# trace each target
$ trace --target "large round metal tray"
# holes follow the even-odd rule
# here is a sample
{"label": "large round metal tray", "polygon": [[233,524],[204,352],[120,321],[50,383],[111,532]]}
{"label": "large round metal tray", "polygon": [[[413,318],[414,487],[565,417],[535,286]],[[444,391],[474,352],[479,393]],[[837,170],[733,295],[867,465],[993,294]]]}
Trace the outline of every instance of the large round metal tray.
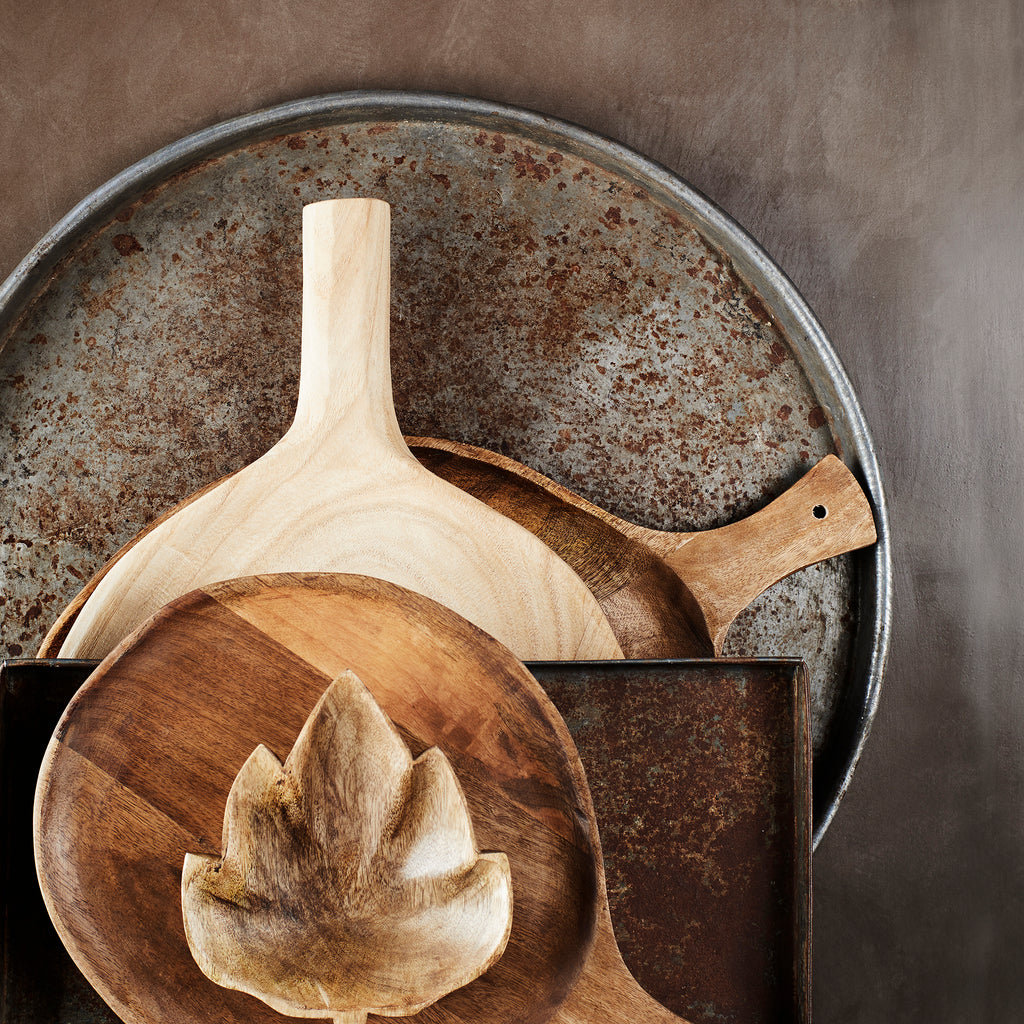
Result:
{"label": "large round metal tray", "polygon": [[378,92],[317,97],[238,118],[186,138],[129,168],[91,195],[42,239],[0,290],[0,485],[4,507],[3,636],[9,655],[32,654],[53,619],[94,571],[152,518],[200,486],[251,461],[281,436],[294,407],[298,371],[301,206],[318,198],[375,195],[393,204],[393,380],[400,422],[407,433],[445,437],[499,450],[547,474],[622,517],[654,527],[693,530],[724,524],[763,505],[826,454],[835,451],[856,471],[872,498],[880,536],[875,548],[802,571],[771,590],[736,621],[725,654],[803,656],[812,676],[815,839],[822,835],[850,779],[877,702],[889,631],[890,561],[885,504],[872,443],[854,392],[820,325],[788,279],[753,240],[724,213],[664,167],[579,127],[497,104],[448,96]]}

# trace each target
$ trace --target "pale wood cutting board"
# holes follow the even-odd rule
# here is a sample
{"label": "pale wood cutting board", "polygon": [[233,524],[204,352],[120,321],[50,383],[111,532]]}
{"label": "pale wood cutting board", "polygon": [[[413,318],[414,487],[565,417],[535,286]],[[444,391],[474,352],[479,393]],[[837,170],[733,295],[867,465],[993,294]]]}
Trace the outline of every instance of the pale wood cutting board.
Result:
{"label": "pale wood cutting board", "polygon": [[404,443],[393,409],[389,357],[389,206],[376,199],[344,199],[312,204],[304,209],[302,361],[298,405],[293,425],[269,453],[178,510],[120,558],[83,604],[61,647],[60,657],[103,657],[127,634],[170,600],[201,585],[249,574],[284,571],[343,571],[376,576],[406,586],[453,608],[508,646],[519,658],[534,660],[616,658],[623,654],[594,596],[574,572],[531,533],[419,466]]}
{"label": "pale wood cutting board", "polygon": [[[405,438],[414,457],[433,472],[518,523],[542,540],[579,575],[596,597],[626,658],[710,657],[720,654],[730,624],[751,601],[784,577],[808,565],[873,543],[877,537],[869,501],[849,469],[835,456],[827,456],[773,502],[747,518],[716,529],[698,532],[655,531],[620,519],[528,467],[502,455],[463,443],[420,437]],[[125,546],[93,577],[53,624],[38,653],[39,658],[56,656],[81,608],[113,565],[168,517],[206,493],[202,490],[150,525]]]}

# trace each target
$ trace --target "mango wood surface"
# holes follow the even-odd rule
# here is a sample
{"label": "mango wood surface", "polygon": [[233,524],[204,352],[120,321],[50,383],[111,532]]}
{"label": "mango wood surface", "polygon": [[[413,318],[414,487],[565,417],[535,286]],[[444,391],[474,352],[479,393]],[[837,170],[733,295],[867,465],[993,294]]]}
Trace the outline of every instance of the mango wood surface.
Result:
{"label": "mango wood surface", "polygon": [[[877,536],[868,499],[848,468],[836,456],[828,456],[765,508],[739,522],[712,530],[692,533],[650,530],[622,520],[530,468],[507,457],[467,444],[425,437],[405,437],[412,453],[424,467],[528,529],[548,546],[578,574],[597,599],[626,658],[694,657],[719,655],[730,626],[738,614],[760,594],[786,576],[816,562],[874,543]],[[44,639],[37,657],[56,657],[83,605],[112,566],[158,525],[214,487],[213,483],[155,521],[113,556],[64,610]]]}
{"label": "mango wood surface", "polygon": [[652,530],[624,521],[530,468],[500,454],[466,444],[412,436],[406,440],[417,459],[430,470],[526,527],[559,554],[585,581],[599,601],[627,658],[690,657],[720,655],[727,631],[737,615],[770,586],[806,566],[876,542],[876,533],[869,501],[849,469],[836,456],[827,456],[780,496],[753,515],[716,529],[691,533]]}
{"label": "mango wood surface", "polygon": [[505,853],[478,851],[465,797],[444,752],[433,746],[414,759],[400,735],[355,673],[346,671],[333,681],[315,706],[284,763],[262,744],[252,752],[233,781],[225,809],[221,857],[186,853],[182,877],[182,908],[187,943],[202,972],[217,984],[252,994],[288,1017],[332,1017],[336,1024],[363,1024],[369,1014],[407,1017],[479,976],[499,958],[507,943],[512,919],[511,873]]}
{"label": "mango wood surface", "polygon": [[118,1014],[130,1023],[207,1020],[253,1022],[283,1019],[252,996],[218,987],[200,972],[188,950],[181,916],[180,879],[185,853],[218,855],[225,804],[235,775],[260,742],[281,757],[292,745],[330,680],[350,668],[364,681],[414,754],[436,745],[447,755],[465,792],[480,848],[507,852],[514,886],[513,926],[505,953],[483,976],[422,1011],[417,1019],[436,1021],[670,1021],[678,1019],[648,998],[621,964],[611,930],[596,821],[581,764],[564,724],[536,681],[503,646],[449,610],[419,595],[379,580],[355,576],[303,574],[242,579],[209,587],[174,602],[104,661],[68,707],[48,748],[37,788],[35,822],[37,868],[44,897],[58,931],[79,967]]}
{"label": "mango wood surface", "polygon": [[386,578],[448,605],[503,642],[521,659],[619,658],[623,655],[596,600],[579,577],[531,533],[425,470],[413,459],[399,431],[392,400],[389,355],[389,206],[379,200],[345,199],[312,204],[304,209],[302,361],[298,405],[293,425],[271,451],[169,517],[117,561],[83,604],[61,648],[61,657],[103,657],[126,635],[167,602],[201,585],[253,573],[283,571],[344,571]]}

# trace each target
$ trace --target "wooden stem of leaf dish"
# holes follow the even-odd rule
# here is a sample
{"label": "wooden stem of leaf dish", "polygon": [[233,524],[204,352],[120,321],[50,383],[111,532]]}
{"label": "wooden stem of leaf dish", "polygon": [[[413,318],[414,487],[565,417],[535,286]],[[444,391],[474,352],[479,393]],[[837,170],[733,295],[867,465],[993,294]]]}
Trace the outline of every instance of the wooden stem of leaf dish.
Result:
{"label": "wooden stem of leaf dish", "polygon": [[580,978],[553,1018],[554,1024],[594,1024],[599,1021],[603,1024],[688,1024],[685,1020],[664,1007],[641,988],[624,963],[615,941],[612,923],[605,899],[599,918],[595,941]]}

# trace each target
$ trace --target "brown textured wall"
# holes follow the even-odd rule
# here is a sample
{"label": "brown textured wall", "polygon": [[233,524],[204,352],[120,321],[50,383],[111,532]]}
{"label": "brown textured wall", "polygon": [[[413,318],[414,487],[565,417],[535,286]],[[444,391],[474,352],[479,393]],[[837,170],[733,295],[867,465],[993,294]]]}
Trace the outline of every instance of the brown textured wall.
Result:
{"label": "brown textured wall", "polygon": [[815,308],[853,380],[878,446],[894,527],[896,574],[894,640],[881,709],[852,789],[815,858],[815,1016],[821,1022],[1019,1020],[1024,1014],[1024,812],[1024,529],[1024,415],[1020,392],[1024,368],[1024,10],[1016,0],[799,0],[754,3],[497,0],[295,0],[33,3],[0,1],[0,277],[6,275],[47,228],[95,186],[159,146],[226,117],[304,95],[357,88],[431,89],[470,94],[538,109],[612,136],[667,164],[725,208],[766,246]]}

